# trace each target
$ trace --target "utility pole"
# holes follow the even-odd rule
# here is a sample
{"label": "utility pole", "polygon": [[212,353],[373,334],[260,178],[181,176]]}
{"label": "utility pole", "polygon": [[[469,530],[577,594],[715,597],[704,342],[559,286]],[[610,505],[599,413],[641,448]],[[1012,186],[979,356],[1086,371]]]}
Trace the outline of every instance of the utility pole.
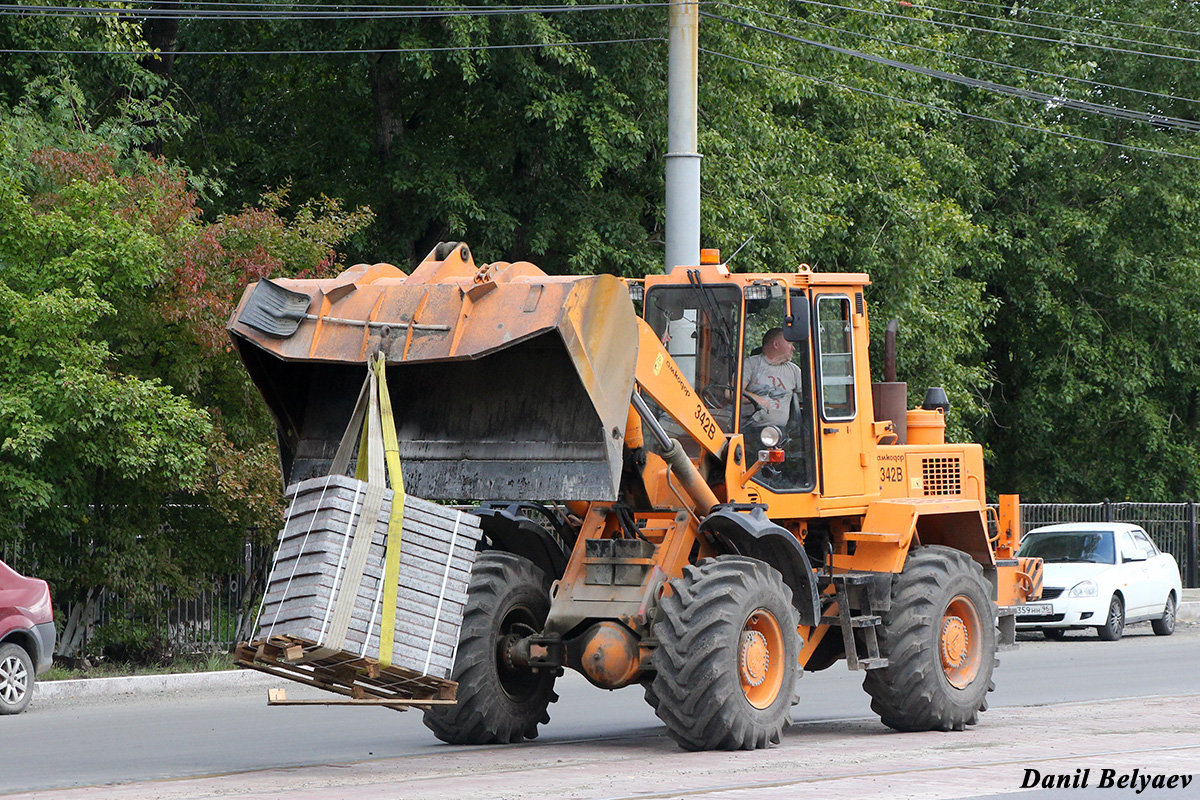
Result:
{"label": "utility pole", "polygon": [[698,3],[693,0],[672,0],[669,7],[668,120],[666,167],[665,267],[668,271],[676,265],[699,265],[700,251],[700,156],[698,149],[697,126],[698,34]]}

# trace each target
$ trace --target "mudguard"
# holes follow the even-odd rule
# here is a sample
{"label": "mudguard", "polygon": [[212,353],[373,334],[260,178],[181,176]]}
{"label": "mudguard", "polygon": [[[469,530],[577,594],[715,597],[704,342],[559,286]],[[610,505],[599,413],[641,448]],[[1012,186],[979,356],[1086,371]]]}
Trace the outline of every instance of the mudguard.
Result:
{"label": "mudguard", "polygon": [[[505,551],[525,558],[532,562],[552,580],[558,579],[564,572],[569,558],[570,543],[563,538],[565,531],[555,534],[524,513],[527,503],[488,502],[470,512],[481,518],[481,527],[486,537],[492,541],[494,549]],[[550,511],[538,507],[538,513],[550,519]]]}
{"label": "mudguard", "polygon": [[715,508],[699,525],[699,533],[717,547],[729,553],[750,557],[765,562],[778,570],[793,593],[793,605],[798,609],[801,625],[816,625],[821,617],[816,577],[808,557],[796,537],[767,517],[766,507],[760,504],[723,504]]}

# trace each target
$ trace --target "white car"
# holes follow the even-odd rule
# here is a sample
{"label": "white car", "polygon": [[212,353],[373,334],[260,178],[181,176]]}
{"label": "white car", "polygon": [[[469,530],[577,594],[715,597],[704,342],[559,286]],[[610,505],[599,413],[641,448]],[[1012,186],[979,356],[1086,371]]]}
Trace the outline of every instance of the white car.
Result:
{"label": "white car", "polygon": [[1060,639],[1068,629],[1095,628],[1102,640],[1114,641],[1120,638],[1126,624],[1150,620],[1155,634],[1165,636],[1174,632],[1176,620],[1176,608],[1182,593],[1180,574],[1175,557],[1159,550],[1141,527],[1127,523],[1068,523],[1037,528],[1024,535],[1019,556],[1041,557],[1044,561],[1043,598],[1020,607],[1016,622],[1018,630],[1041,630],[1047,639]]}

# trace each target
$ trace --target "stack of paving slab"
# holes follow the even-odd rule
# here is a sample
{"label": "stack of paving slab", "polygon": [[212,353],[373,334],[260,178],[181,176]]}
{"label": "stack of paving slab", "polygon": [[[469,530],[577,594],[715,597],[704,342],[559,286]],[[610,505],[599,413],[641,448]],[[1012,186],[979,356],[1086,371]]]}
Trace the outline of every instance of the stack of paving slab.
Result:
{"label": "stack of paving slab", "polygon": [[[386,489],[361,576],[347,573],[367,484],[341,475],[308,479],[288,488],[289,515],[279,543],[255,640],[267,641],[275,637],[291,637],[363,658],[378,660],[383,596],[383,575],[392,492]],[[450,680],[480,530],[477,516],[405,495],[392,665],[438,679]],[[353,608],[344,638],[337,641],[334,621],[340,596],[352,592]]]}

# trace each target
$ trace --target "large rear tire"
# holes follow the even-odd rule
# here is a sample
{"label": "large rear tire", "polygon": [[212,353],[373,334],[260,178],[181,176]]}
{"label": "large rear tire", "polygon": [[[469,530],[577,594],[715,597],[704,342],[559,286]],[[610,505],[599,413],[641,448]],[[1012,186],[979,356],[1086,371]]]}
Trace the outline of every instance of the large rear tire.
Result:
{"label": "large rear tire", "polygon": [[987,709],[986,695],[994,686],[991,679],[996,662],[996,611],[980,566],[962,551],[942,546],[914,547],[893,584],[890,610],[884,614],[878,632],[881,655],[889,659],[889,667],[868,671],[862,686],[873,697],[871,706],[885,725],[900,731],[959,730],[977,721],[980,712]]}
{"label": "large rear tire", "polygon": [[646,686],[646,698],[677,743],[686,750],[729,750],[766,748],[779,742],[790,717],[799,669],[798,615],[792,604],[792,594],[777,570],[756,559],[724,556],[684,568],[684,575],[671,582],[671,592],[663,596],[653,632],[659,643],[653,659],[656,674]]}
{"label": "large rear tire", "polygon": [[549,721],[548,705],[558,698],[552,689],[556,675],[550,670],[535,671],[510,667],[502,656],[507,636],[524,636],[541,631],[550,607],[548,580],[543,572],[526,559],[506,552],[488,551],[479,554],[473,568],[453,674],[458,684],[457,705],[434,707],[424,712],[424,723],[440,740],[453,744],[515,743],[538,736],[538,725]]}

